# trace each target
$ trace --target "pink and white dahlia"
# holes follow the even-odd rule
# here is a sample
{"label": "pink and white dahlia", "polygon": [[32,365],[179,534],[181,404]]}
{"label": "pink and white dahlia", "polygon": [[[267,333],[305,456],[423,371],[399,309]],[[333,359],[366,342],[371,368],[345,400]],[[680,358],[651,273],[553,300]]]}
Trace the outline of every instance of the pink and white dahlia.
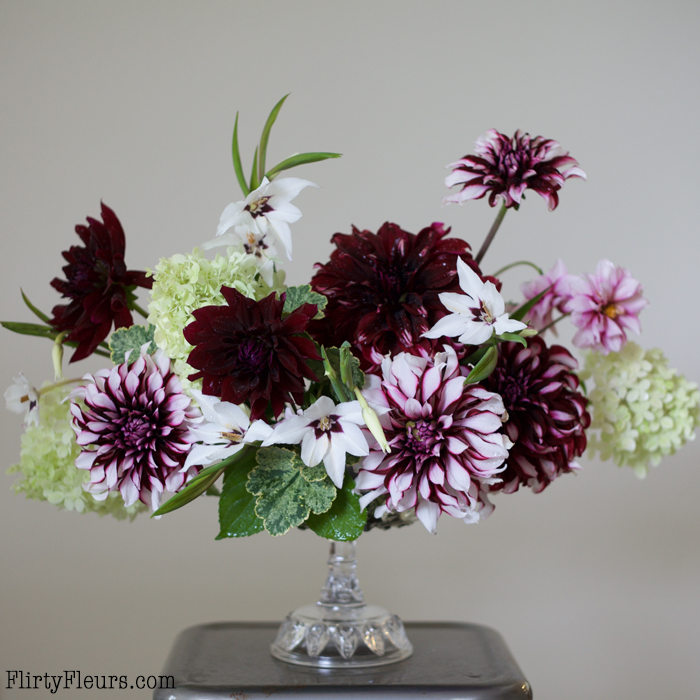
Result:
{"label": "pink and white dahlia", "polygon": [[443,199],[445,203],[461,203],[466,200],[479,199],[488,194],[490,206],[494,207],[498,199],[502,199],[506,208],[518,207],[526,189],[531,189],[547,200],[549,211],[554,210],[558,204],[558,191],[569,177],[587,177],[577,162],[556,141],[538,136],[533,138],[519,130],[510,138],[492,128],[476,141],[475,147],[476,155],[468,155],[448,166],[454,170],[444,181],[448,188],[462,184],[462,190]]}
{"label": "pink and white dahlia", "polygon": [[144,345],[138,358],[130,366],[128,361],[84,378],[89,382],[71,392],[72,425],[82,450],[75,463],[77,468],[91,471],[91,480],[84,488],[98,500],[105,500],[109,493],[118,489],[127,507],[139,500],[155,509],[159,508],[162,492],[175,493],[200,470],[197,466],[185,468],[185,462],[195,437],[191,427],[202,419],[200,412],[183,392],[178,378],[170,369],[170,361],[160,349],[152,356],[148,355]]}
{"label": "pink and white dahlia", "polygon": [[627,342],[626,329],[638,334],[642,331],[638,315],[649,302],[642,297],[642,285],[632,277],[628,270],[616,266],[608,260],[602,260],[597,264],[595,274],[587,274],[581,278],[575,278],[572,284],[572,296],[566,305],[566,309],[571,312],[571,322],[579,328],[572,341],[577,347],[594,349],[604,354],[610,352],[618,352]]}
{"label": "pink and white dahlia", "polygon": [[474,522],[489,514],[492,508],[482,487],[497,480],[507,456],[510,442],[500,431],[505,410],[501,397],[476,384],[464,385],[466,369],[460,368],[455,351],[448,346],[433,358],[415,356],[404,353],[385,359],[382,365],[382,377],[368,376],[368,385],[362,394],[384,414],[380,418],[391,452],[386,455],[376,443],[370,446],[370,454],[361,461],[356,483],[357,492],[364,492],[360,501],[363,508],[379,497],[386,495],[386,503],[375,510],[374,517],[381,517],[386,511],[401,512],[415,508],[417,516],[430,532],[435,533],[438,518],[443,512],[468,522]]}
{"label": "pink and white dahlia", "polygon": [[[553,320],[553,312],[557,310],[562,313],[566,313],[566,305],[571,297],[571,289],[574,277],[568,274],[566,267],[562,260],[558,259],[551,270],[537,278],[522,285],[521,290],[525,298],[529,300],[544,292],[542,298],[533,306],[528,315],[528,319],[531,326],[540,331],[549,326]],[[556,335],[556,326],[552,326],[551,330]]]}

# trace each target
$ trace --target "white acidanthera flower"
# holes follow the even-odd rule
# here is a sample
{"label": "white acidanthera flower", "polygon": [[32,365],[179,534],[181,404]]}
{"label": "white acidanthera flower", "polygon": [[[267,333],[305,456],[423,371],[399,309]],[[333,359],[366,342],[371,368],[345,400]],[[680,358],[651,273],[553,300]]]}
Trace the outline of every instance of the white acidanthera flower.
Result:
{"label": "white acidanthera flower", "polygon": [[18,414],[24,414],[24,424],[39,426],[39,393],[29,382],[21,371],[18,376],[14,377],[13,382],[4,393],[7,409]]}
{"label": "white acidanthera flower", "polygon": [[276,425],[271,435],[262,443],[263,447],[275,444],[301,444],[301,460],[308,466],[313,467],[323,461],[327,472],[336,487],[342,488],[346,463],[346,454],[357,456],[365,456],[369,454],[369,446],[360,426],[365,424],[360,403],[355,401],[341,403],[337,405],[328,397],[322,396],[300,415],[290,415]]}
{"label": "white acidanthera flower", "polygon": [[516,332],[527,327],[525,323],[511,319],[505,311],[505,302],[493,283],[489,281],[483,282],[479,277],[462,259],[458,257],[457,266],[460,286],[464,294],[445,292],[439,295],[440,302],[452,313],[443,317],[428,331],[423,333],[423,337],[434,339],[445,337],[458,337],[458,341],[463,344],[478,345],[490,339],[494,333],[498,335],[508,332]]}
{"label": "white acidanthera flower", "polygon": [[314,183],[303,179],[290,177],[272,181],[263,178],[261,185],[247,196],[245,200],[228,205],[221,216],[217,231],[216,238],[224,236],[232,230],[233,236],[228,236],[221,242],[230,244],[229,239],[235,240],[236,236],[246,247],[246,251],[256,256],[263,255],[266,259],[273,257],[276,251],[274,247],[275,238],[281,243],[287,256],[291,261],[292,247],[291,234],[289,224],[297,221],[301,216],[301,211],[290,202],[307,186],[317,187]]}
{"label": "white acidanthera flower", "polygon": [[192,466],[208,466],[233,455],[252,442],[261,441],[270,436],[272,428],[262,420],[255,421],[251,424],[247,413],[239,406],[193,389],[191,393],[203,414],[205,422],[193,427],[192,431],[200,444],[193,445],[184,464],[186,469]]}

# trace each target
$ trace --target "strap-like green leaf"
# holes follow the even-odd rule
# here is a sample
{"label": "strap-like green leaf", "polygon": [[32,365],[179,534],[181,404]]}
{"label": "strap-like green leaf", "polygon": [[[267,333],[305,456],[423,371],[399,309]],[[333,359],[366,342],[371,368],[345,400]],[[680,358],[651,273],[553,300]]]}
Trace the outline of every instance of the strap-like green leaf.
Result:
{"label": "strap-like green leaf", "polygon": [[39,318],[43,321],[47,323],[49,322],[49,317],[32,304],[28,298],[22,290],[20,290],[23,299],[28,308]]}
{"label": "strap-like green leaf", "polygon": [[527,342],[525,338],[516,333],[507,332],[500,335],[496,336],[499,341],[517,342],[527,348]]}
{"label": "strap-like green leaf", "polygon": [[332,158],[339,158],[343,154],[322,152],[307,153],[297,154],[286,159],[267,172],[266,176],[271,180],[280,172],[301,165],[320,161]]}
{"label": "strap-like green leaf", "polygon": [[250,192],[245,177],[242,166],[238,142],[238,113],[237,111],[235,120],[232,141],[232,153],[234,169],[239,185],[241,188],[245,197],[247,197]]}
{"label": "strap-like green leaf", "polygon": [[481,381],[489,376],[494,370],[496,366],[498,358],[497,346],[490,346],[483,356],[470,372],[465,380],[465,384],[472,384]]}
{"label": "strap-like green leaf", "polygon": [[270,133],[272,127],[283,104],[289,95],[289,92],[277,103],[271,112],[264,127],[261,137],[259,148],[258,161],[258,181],[262,181],[265,171],[266,152]]}
{"label": "strap-like green leaf", "polygon": [[250,190],[251,192],[255,190],[259,187],[260,183],[257,172],[258,147],[256,147],[254,154],[253,162],[251,171],[250,182]]}
{"label": "strap-like green leaf", "polygon": [[346,477],[343,487],[338,493],[330,509],[322,514],[310,514],[305,524],[318,535],[327,539],[338,541],[349,541],[357,539],[363,533],[367,518],[367,512],[360,509],[359,496],[353,492],[355,485],[354,481],[348,477]]}

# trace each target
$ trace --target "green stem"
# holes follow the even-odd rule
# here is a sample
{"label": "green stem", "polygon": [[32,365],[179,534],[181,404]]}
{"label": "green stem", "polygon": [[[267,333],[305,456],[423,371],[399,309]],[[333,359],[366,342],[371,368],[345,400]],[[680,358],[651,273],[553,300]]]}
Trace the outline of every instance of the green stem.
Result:
{"label": "green stem", "polygon": [[143,309],[134,301],[130,304],[130,308],[138,313],[144,318],[148,318],[148,313]]}
{"label": "green stem", "polygon": [[507,209],[505,203],[504,203],[499,211],[491,228],[475,259],[476,263],[479,265],[497,232],[506,213]]}
{"label": "green stem", "polygon": [[571,312],[564,314],[547,325],[539,331],[540,334],[544,333],[544,332],[552,327],[560,321],[565,318],[569,316]]}
{"label": "green stem", "polygon": [[503,267],[491,275],[497,277],[504,272],[512,268],[517,266],[524,265],[534,268],[540,275],[544,275],[543,270],[533,263],[525,260],[521,260],[510,264]]}
{"label": "green stem", "polygon": [[37,390],[37,394],[40,396],[48,392],[67,385],[72,384],[80,384],[84,380],[81,378],[73,378],[71,379],[67,379],[61,380],[42,388]]}

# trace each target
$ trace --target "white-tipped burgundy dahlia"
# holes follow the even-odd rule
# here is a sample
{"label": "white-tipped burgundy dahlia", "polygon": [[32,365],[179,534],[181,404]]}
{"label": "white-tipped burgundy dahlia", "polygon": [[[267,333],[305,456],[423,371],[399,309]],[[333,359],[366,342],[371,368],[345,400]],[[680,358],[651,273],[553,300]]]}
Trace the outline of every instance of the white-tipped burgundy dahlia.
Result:
{"label": "white-tipped burgundy dahlia", "polygon": [[465,377],[454,350],[448,346],[433,358],[419,357],[403,353],[384,360],[382,367],[383,378],[368,375],[368,388],[362,392],[382,413],[381,421],[392,452],[385,454],[376,442],[370,449],[370,454],[361,461],[356,483],[357,492],[364,492],[360,501],[363,508],[377,498],[386,494],[386,503],[375,510],[375,518],[388,511],[401,512],[415,508],[417,516],[430,532],[435,532],[438,517],[443,513],[474,523],[493,509],[481,487],[497,479],[508,453],[510,442],[500,430],[505,411],[501,397],[476,384],[464,385]]}
{"label": "white-tipped burgundy dahlia", "polygon": [[155,509],[159,508],[162,492],[176,493],[200,469],[197,465],[185,468],[185,461],[192,445],[197,439],[190,428],[202,419],[200,412],[183,392],[178,378],[170,369],[170,360],[159,349],[153,356],[148,355],[144,346],[139,357],[130,365],[127,361],[110,369],[104,369],[85,377],[88,382],[71,393],[71,410],[73,427],[82,450],[75,463],[77,468],[91,471],[91,480],[84,488],[98,500],[104,500],[111,491],[119,490],[127,507],[139,500]]}
{"label": "white-tipped burgundy dahlia", "polygon": [[445,203],[460,203],[472,199],[480,199],[488,194],[490,206],[494,206],[499,198],[507,208],[518,207],[526,189],[531,189],[547,200],[549,211],[558,206],[558,191],[569,177],[587,177],[578,162],[565,151],[557,141],[539,136],[533,137],[518,130],[512,138],[492,129],[477,140],[475,146],[476,155],[468,155],[448,166],[454,170],[444,181],[448,188],[458,185],[463,186],[460,191],[444,198]]}

